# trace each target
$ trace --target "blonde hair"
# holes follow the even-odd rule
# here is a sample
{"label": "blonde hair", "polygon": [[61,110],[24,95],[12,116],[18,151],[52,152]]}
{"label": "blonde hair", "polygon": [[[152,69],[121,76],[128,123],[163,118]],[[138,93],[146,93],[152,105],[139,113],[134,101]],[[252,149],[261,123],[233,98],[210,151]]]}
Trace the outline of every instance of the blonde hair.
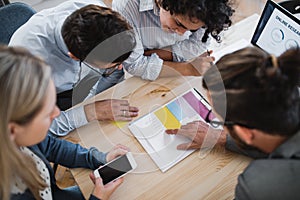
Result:
{"label": "blonde hair", "polygon": [[51,74],[50,68],[41,60],[35,57],[26,50],[21,48],[0,46],[0,95],[2,98],[0,106],[0,161],[1,165],[0,170],[0,175],[1,179],[0,184],[0,199],[6,200],[10,198],[11,187],[13,178],[17,176],[21,178],[32,193],[36,199],[40,199],[39,192],[47,186],[39,174],[35,165],[32,159],[22,153],[12,140],[10,138],[10,134],[8,129],[8,125],[11,121],[21,125],[25,125],[31,121],[37,113],[41,110],[50,80]]}

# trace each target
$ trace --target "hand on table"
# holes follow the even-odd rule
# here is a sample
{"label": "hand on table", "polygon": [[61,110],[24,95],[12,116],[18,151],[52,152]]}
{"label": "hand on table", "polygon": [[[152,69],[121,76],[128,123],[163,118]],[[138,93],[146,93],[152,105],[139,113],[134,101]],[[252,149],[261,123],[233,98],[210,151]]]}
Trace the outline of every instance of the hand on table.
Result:
{"label": "hand on table", "polygon": [[127,100],[107,99],[109,100],[96,101],[95,103],[89,104],[84,106],[86,117],[88,121],[98,120],[103,121],[131,121],[133,117],[137,117],[139,111],[137,107],[130,106]]}
{"label": "hand on table", "polygon": [[[190,139],[192,141],[190,142],[181,144],[177,146],[177,149],[181,150],[194,149],[200,149],[202,146],[204,140],[207,135],[209,126],[205,122],[199,121],[195,121],[190,123],[189,123],[181,127],[181,129],[172,129],[166,130],[167,135],[168,134],[175,134],[184,136]],[[221,145],[225,144],[226,140],[226,135],[224,131],[219,130],[215,129],[216,130],[211,129],[211,130],[215,131],[216,134],[210,134],[211,140],[213,140],[217,141],[217,144]]]}

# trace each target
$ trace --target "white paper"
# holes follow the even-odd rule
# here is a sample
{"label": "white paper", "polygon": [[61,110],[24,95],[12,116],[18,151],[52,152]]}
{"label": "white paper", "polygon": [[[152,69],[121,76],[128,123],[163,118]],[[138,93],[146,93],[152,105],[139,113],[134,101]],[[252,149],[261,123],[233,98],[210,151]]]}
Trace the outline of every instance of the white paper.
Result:
{"label": "white paper", "polygon": [[214,60],[215,64],[219,59],[225,55],[233,52],[246,47],[249,46],[250,46],[250,42],[248,42],[248,41],[244,39],[241,39],[232,44],[221,49],[221,50],[215,52],[211,55],[215,57],[215,62]]}
{"label": "white paper", "polygon": [[[155,111],[154,111],[136,120],[129,125],[130,130],[138,140],[149,155],[162,172],[164,172],[186,157],[191,154],[195,150],[189,150],[185,151],[181,150],[177,150],[177,146],[180,144],[192,142],[187,138],[182,136],[176,135],[169,135],[165,133],[166,128],[165,127],[155,114]],[[197,120],[203,120],[200,116],[191,106],[181,95],[172,101],[158,109],[165,107],[169,109],[175,118],[179,121],[181,125]],[[204,99],[192,89],[184,93],[186,94],[192,92],[199,102]],[[174,103],[173,106],[178,106],[180,107],[171,107],[170,105],[175,102],[176,100],[176,105]],[[212,108],[208,105],[207,105],[210,110]]]}

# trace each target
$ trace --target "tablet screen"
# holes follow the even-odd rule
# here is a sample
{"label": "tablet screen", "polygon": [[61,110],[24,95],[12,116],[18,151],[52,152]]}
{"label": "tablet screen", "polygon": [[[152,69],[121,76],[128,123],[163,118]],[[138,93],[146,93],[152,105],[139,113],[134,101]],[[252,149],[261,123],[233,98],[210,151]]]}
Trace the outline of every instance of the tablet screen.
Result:
{"label": "tablet screen", "polygon": [[278,56],[287,50],[293,47],[300,47],[300,20],[283,8],[276,3],[270,0],[268,0],[255,31],[254,35],[251,42],[252,44],[257,46],[271,54]]}

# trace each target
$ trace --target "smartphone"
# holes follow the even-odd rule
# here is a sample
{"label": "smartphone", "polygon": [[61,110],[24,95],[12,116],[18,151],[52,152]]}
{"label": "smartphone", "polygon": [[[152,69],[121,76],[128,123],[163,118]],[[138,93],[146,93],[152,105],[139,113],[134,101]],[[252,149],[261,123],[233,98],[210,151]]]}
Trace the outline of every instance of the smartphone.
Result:
{"label": "smartphone", "polygon": [[127,153],[119,157],[118,157],[102,166],[94,171],[95,178],[96,177],[101,177],[104,185],[121,177],[134,170],[137,166],[136,161],[135,161],[131,152],[127,152]]}

